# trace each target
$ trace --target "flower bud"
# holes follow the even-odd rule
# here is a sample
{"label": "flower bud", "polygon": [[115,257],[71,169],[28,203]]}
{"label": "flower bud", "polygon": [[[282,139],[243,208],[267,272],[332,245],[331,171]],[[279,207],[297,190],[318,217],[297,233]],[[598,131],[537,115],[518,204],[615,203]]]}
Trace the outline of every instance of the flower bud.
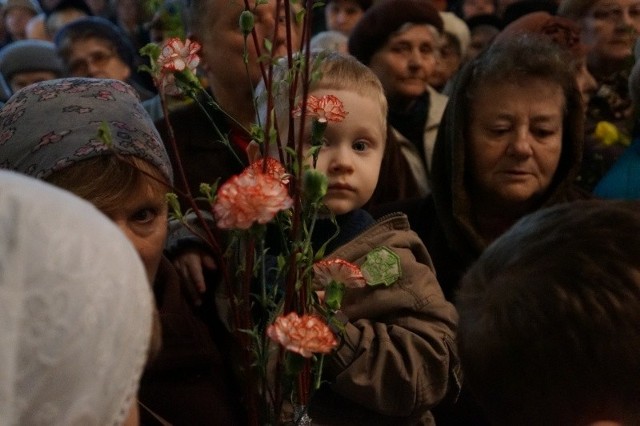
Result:
{"label": "flower bud", "polygon": [[170,213],[178,220],[182,220],[183,216],[177,195],[174,193],[167,193],[165,197],[167,201]]}
{"label": "flower bud", "polygon": [[326,195],[328,188],[328,179],[326,175],[319,171],[311,169],[312,170],[306,170],[303,177],[303,190],[305,195],[310,202],[316,202]]}
{"label": "flower bud", "polygon": [[248,10],[244,10],[240,15],[239,22],[239,26],[241,30],[245,37],[250,34],[254,27],[254,16],[252,12]]}
{"label": "flower bud", "polygon": [[312,146],[317,146],[322,145],[323,137],[328,123],[326,120],[322,120],[314,118],[312,122],[311,134]]}

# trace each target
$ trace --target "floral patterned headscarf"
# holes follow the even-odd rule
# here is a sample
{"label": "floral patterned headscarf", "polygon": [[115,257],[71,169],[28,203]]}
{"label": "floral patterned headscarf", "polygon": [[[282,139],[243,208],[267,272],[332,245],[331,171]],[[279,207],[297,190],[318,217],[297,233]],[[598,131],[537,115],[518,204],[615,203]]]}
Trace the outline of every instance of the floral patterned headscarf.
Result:
{"label": "floral patterned headscarf", "polygon": [[[0,168],[8,168],[43,180],[53,173],[85,159],[114,153],[139,157],[157,167],[171,184],[173,178],[169,158],[152,120],[141,104],[135,90],[125,83],[117,80],[82,78],[67,78],[41,82],[27,87],[15,93],[0,110]],[[108,146],[99,136],[99,129],[105,123],[111,135],[112,145]]]}

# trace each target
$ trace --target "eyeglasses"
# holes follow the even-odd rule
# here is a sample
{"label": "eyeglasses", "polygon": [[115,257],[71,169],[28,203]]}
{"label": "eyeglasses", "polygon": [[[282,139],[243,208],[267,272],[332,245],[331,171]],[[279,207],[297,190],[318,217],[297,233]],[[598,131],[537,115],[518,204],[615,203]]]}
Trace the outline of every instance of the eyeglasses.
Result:
{"label": "eyeglasses", "polygon": [[640,21],[640,3],[635,3],[625,8],[615,5],[605,6],[597,8],[592,12],[592,17],[597,20],[612,22],[619,22],[623,20],[625,12],[629,18],[634,21]]}
{"label": "eyeglasses", "polygon": [[91,53],[86,58],[74,58],[68,65],[68,67],[70,74],[78,76],[86,76],[90,65],[100,68],[106,65],[110,59],[112,59],[115,55],[114,51],[99,50]]}

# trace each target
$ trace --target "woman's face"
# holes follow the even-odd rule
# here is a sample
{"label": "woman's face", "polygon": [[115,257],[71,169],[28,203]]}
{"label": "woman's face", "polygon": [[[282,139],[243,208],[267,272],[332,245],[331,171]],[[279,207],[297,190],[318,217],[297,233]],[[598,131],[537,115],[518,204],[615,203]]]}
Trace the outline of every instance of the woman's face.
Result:
{"label": "woman's face", "polygon": [[364,13],[363,9],[360,6],[355,0],[333,0],[325,6],[325,17],[327,29],[330,30],[338,31],[348,36],[349,35]]}
{"label": "woman's face", "polygon": [[429,80],[430,85],[434,87],[437,91],[442,91],[446,84],[455,74],[460,68],[462,61],[459,45],[457,45],[453,35],[446,33],[443,37],[444,42],[439,50],[440,53],[433,71]]}
{"label": "woman's face", "polygon": [[12,7],[6,12],[4,20],[5,20],[5,25],[8,32],[14,40],[24,39],[26,37],[25,32],[26,27],[29,20],[34,17],[35,13],[26,8],[18,6],[19,7]]}
{"label": "woman's face", "polygon": [[482,15],[487,15],[494,14],[496,11],[494,0],[464,0],[462,4],[462,14],[464,19],[467,20],[473,16]]}
{"label": "woman's face", "polygon": [[612,61],[622,61],[633,54],[633,49],[637,36],[640,31],[640,0],[599,0],[592,6],[582,20],[582,40],[590,49],[589,53],[590,63]]}
{"label": "woman's face", "polygon": [[438,46],[438,40],[428,25],[412,25],[403,31],[391,35],[387,41],[372,57],[369,66],[381,81],[390,104],[401,104],[410,103],[425,92],[427,83],[436,66],[436,62]]}
{"label": "woman's face", "polygon": [[67,66],[70,76],[77,77],[107,78],[125,81],[131,76],[131,68],[118,56],[114,46],[110,43],[101,39],[95,38],[88,38],[74,41],[69,54]]}
{"label": "woman's face", "polygon": [[468,132],[468,148],[467,153],[474,196],[496,206],[513,207],[527,206],[533,203],[547,191],[558,166],[561,154],[565,100],[562,88],[558,85],[536,79],[516,83],[498,83],[486,84],[476,90],[470,106],[471,110]]}
{"label": "woman's face", "polygon": [[144,175],[142,184],[138,188],[136,192],[131,194],[129,198],[114,209],[104,213],[118,225],[137,250],[144,264],[149,280],[153,282],[161,259],[167,234],[168,207],[165,198],[165,194],[151,178]]}
{"label": "woman's face", "polygon": [[587,108],[591,97],[595,92],[597,88],[597,83],[595,79],[592,74],[588,70],[585,57],[576,64],[576,80],[577,86],[581,94],[584,108]]}

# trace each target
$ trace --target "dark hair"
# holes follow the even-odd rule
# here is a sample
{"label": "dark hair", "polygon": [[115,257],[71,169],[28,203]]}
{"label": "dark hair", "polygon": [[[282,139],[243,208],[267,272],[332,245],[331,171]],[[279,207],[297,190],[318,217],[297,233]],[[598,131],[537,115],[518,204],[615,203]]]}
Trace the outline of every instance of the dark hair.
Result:
{"label": "dark hair", "polygon": [[457,306],[460,316],[458,335],[459,350],[466,381],[494,424],[547,425],[569,425],[586,424],[598,420],[613,420],[628,424],[640,424],[640,269],[640,203],[590,200],[564,204],[541,210],[522,219],[487,249],[464,277],[457,298]]}
{"label": "dark hair", "polygon": [[[351,0],[358,4],[359,7],[364,11],[368,10],[372,5],[373,4],[373,0]],[[326,0],[325,2],[325,6],[332,2],[337,0]]]}
{"label": "dark hair", "polygon": [[552,15],[556,14],[558,1],[553,0],[519,0],[508,5],[507,5],[502,15],[502,22],[505,27],[512,22],[530,13],[542,11],[547,12]]}

